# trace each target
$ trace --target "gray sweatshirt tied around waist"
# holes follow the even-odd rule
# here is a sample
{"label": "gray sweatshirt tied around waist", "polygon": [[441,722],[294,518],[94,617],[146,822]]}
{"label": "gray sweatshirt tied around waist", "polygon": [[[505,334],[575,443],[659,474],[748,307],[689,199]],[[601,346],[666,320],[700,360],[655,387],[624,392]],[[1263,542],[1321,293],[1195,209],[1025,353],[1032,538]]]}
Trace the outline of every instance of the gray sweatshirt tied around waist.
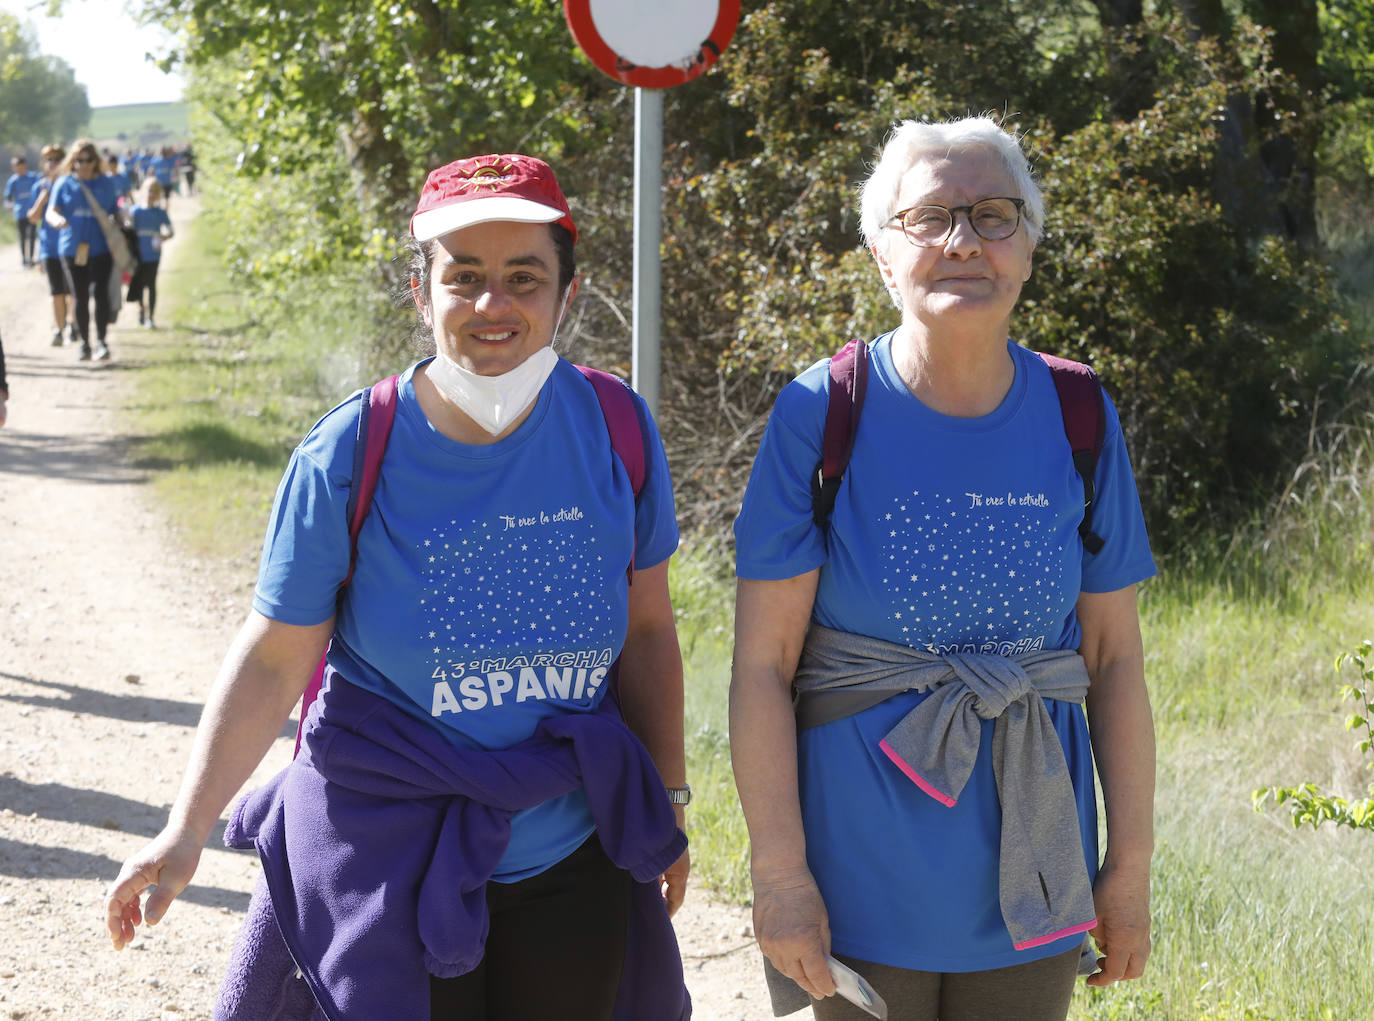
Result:
{"label": "gray sweatshirt tied around waist", "polygon": [[[865,636],[811,624],[794,682],[796,715],[799,731],[855,714],[903,691],[932,692],[885,734],[879,749],[921,790],[945,806],[955,805],[972,771],[981,742],[983,720],[994,720],[992,758],[1002,817],[999,878],[1000,908],[1014,947],[1021,951],[1091,929],[1096,923],[1091,885],[1083,853],[1075,797],[1063,750],[1043,699],[1083,702],[1090,682],[1083,660],[1076,651],[1038,651],[1009,657],[968,653],[943,656]],[[780,1006],[775,973],[769,975],[776,1011]]]}

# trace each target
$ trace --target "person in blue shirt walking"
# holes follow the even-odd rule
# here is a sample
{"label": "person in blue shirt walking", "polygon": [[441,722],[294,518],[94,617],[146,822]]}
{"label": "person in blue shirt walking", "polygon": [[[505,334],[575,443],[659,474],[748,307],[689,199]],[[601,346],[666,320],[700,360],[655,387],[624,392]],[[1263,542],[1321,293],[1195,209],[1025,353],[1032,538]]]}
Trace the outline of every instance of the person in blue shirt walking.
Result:
{"label": "person in blue shirt walking", "polygon": [[[553,350],[559,326],[578,291],[573,216],[548,164],[513,153],[460,159],[430,173],[411,223],[409,285],[421,331],[434,353],[399,374],[393,424],[350,574],[349,513],[362,394],[355,394],[317,423],[293,454],[276,496],[252,607],[208,700],[185,781],[164,832],[128,859],[107,894],[105,923],[116,950],[130,942],[140,921],[158,922],[189,881],[222,810],[274,741],[326,648],[330,670],[307,720],[301,754],[281,777],[279,791],[324,783],[324,799],[350,799],[347,778],[333,774],[323,745],[348,731],[351,706],[383,725],[353,749],[363,758],[419,760],[425,776],[442,777],[462,762],[465,789],[416,800],[401,773],[368,807],[407,818],[367,850],[347,838],[341,800],[322,806],[333,826],[310,825],[309,898],[340,907],[343,937],[326,909],[312,929],[271,889],[273,914],[311,993],[334,1017],[430,1017],[438,1021],[610,1021],[628,983],[660,1004],[634,1017],[681,1021],[689,1007],[668,915],[682,902],[687,883],[682,668],[666,576],[678,539],[669,471],[659,435],[640,397],[626,393],[639,419],[647,470],[637,497],[590,379]],[[244,1006],[255,968],[241,984],[227,980],[217,1018],[262,1018],[268,1005]],[[460,889],[412,875],[451,860],[475,870]],[[598,736],[576,764],[544,736],[549,730]],[[329,968],[346,946],[362,949],[356,970],[331,983]],[[323,800],[282,795],[281,811],[315,813]],[[420,910],[426,923],[414,939],[387,928]],[[634,876],[622,861],[653,849],[651,876]],[[453,813],[436,848],[425,835],[435,812]],[[360,867],[346,875],[318,864],[337,851]],[[481,951],[457,963],[443,949],[456,940]],[[625,797],[599,797],[598,779],[626,785]],[[263,860],[278,858],[278,840],[260,837]],[[552,767],[566,779],[556,787],[538,779]],[[647,922],[663,939],[637,939]]]}
{"label": "person in blue shirt walking", "polygon": [[152,160],[150,166],[150,171],[162,184],[165,202],[170,206],[171,195],[178,191],[179,179],[179,161],[175,151],[171,146],[164,146],[157,157]]}
{"label": "person in blue shirt walking", "polygon": [[[776,1009],[811,1007],[821,1021],[868,1017],[836,994],[831,958],[863,975],[898,1018],[1063,1021],[1080,965],[1096,964],[1093,986],[1141,976],[1148,956],[1155,746],[1134,588],[1155,571],[1119,421],[1108,399],[1092,529],[1106,544],[1089,553],[1078,531],[1085,504],[1050,370],[1032,351],[1009,339],[1013,312],[1044,226],[1044,202],[1017,140],[989,118],[935,124],[906,121],[896,129],[862,190],[860,227],[901,323],[870,342],[867,394],[849,463],[824,532],[813,514],[812,493],[828,408],[829,363],[823,360],[783,389],[772,411],[735,525],[738,585],[730,734],[737,785],[751,840],[755,931],[769,963]],[[1106,809],[1106,856],[1098,861],[1094,760]]]}
{"label": "person in blue shirt walking", "polygon": [[163,203],[164,196],[161,184],[157,178],[151,176],[142,185],[139,203],[132,208],[131,223],[138,236],[138,264],[128,290],[128,303],[139,305],[139,324],[154,328],[157,295],[156,286],[163,242],[175,236],[172,225]]}
{"label": "person in blue shirt walking", "polygon": [[49,285],[55,329],[51,342],[54,347],[62,346],[65,339],[73,344],[77,342],[76,326],[72,312],[71,286],[60,258],[60,231],[46,220],[45,214],[48,202],[59,176],[59,168],[67,153],[60,144],[44,145],[41,154],[42,179],[35,200],[28,214],[28,221],[36,227],[38,235],[38,260],[45,272]]}
{"label": "person in blue shirt walking", "polygon": [[133,201],[132,185],[128,174],[122,171],[117,158],[110,156],[105,164],[106,173],[115,189],[117,203],[122,210],[126,205],[131,206]]}
{"label": "person in blue shirt walking", "polygon": [[38,174],[29,171],[26,157],[20,155],[11,158],[12,173],[6,182],[4,193],[5,204],[11,208],[19,240],[21,262],[24,268],[32,268],[35,264],[36,230],[27,217],[41,181]]}
{"label": "person in blue shirt walking", "polygon": [[[59,254],[71,285],[77,329],[81,342],[79,359],[107,360],[111,356],[106,337],[110,319],[110,278],[114,261],[97,217],[102,214],[117,215],[117,197],[114,184],[101,171],[100,156],[92,139],[78,139],[59,170],[61,174],[53,189],[45,215],[48,223],[59,230]],[[90,300],[93,292],[95,308],[95,346],[91,344]]]}

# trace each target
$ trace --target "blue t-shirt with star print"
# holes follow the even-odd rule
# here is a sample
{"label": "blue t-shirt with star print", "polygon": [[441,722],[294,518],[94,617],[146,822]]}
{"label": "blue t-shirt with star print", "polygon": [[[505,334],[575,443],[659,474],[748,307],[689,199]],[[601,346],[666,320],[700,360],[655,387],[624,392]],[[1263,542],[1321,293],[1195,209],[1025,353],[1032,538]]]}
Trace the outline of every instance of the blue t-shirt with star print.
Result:
{"label": "blue t-shirt with star print", "polygon": [[[576,367],[560,359],[528,418],[509,436],[486,447],[461,444],[437,432],[420,409],[413,386],[414,365],[401,375],[395,419],[369,514],[359,536],[357,566],[339,612],[328,662],[341,675],[436,725],[455,745],[500,749],[526,739],[548,715],[593,710],[607,693],[608,671],[625,641],[628,609],[627,569],[633,553],[636,570],[662,564],[676,549],[678,538],[670,476],[658,432],[650,422],[646,478],[638,506],[592,387]],[[322,417],[294,452],[278,490],[260,565],[253,607],[271,619],[298,625],[316,625],[335,613],[335,594],[349,568],[347,512],[360,398],[357,394]],[[584,794],[579,790],[516,815],[508,849],[494,878],[510,881],[536,873],[565,858],[594,831]]]}
{"label": "blue t-shirt with star print", "polygon": [[[828,361],[814,366],[785,388],[773,409],[735,527],[739,577],[778,581],[821,568],[813,618],[824,626],[942,653],[957,651],[1012,655],[1039,649],[1077,649],[1082,635],[1074,608],[1080,592],[1112,592],[1155,573],[1116,409],[1107,401],[1105,442],[1096,476],[1094,531],[1106,540],[1100,554],[1086,554],[1077,532],[1083,501],[1050,371],[1033,351],[1008,343],[1016,374],[1008,394],[991,414],[970,420],[939,415],[914,398],[893,368],[890,333],[871,343],[871,373],[851,461],[838,491],[827,542],[813,522],[810,483],[820,456],[828,389]],[[1000,815],[991,761],[993,721],[986,721],[974,773],[955,807],[946,807],[917,789],[879,749],[879,740],[926,695],[907,692],[850,717],[804,731],[798,737],[799,779],[809,864],[826,902],[834,950],[865,960],[921,971],[972,971],[1004,967],[1068,951],[1082,941],[1081,934],[1017,952],[1001,918],[998,893]],[[1085,715],[1080,705],[1046,700],[1074,782],[1083,850],[1091,875],[1096,874],[1098,848],[1092,760]]]}

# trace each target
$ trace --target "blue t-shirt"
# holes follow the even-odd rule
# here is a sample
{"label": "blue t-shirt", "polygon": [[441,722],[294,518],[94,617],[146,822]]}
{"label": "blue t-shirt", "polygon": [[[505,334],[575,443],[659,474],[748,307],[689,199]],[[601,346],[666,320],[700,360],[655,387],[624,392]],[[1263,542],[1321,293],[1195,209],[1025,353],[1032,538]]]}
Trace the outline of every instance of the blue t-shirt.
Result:
{"label": "blue t-shirt", "polygon": [[105,175],[81,183],[74,175],[66,175],[57,180],[49,204],[68,220],[68,227],[60,232],[58,247],[61,257],[75,257],[79,243],[90,244],[89,255],[94,256],[108,253],[109,249],[100,225],[85,196],[82,183],[106,213],[115,214],[117,197],[112,183]]}
{"label": "blue t-shirt", "polygon": [[23,174],[11,174],[7,180],[4,195],[6,201],[13,204],[13,216],[16,221],[26,218],[42,179],[40,175],[34,172],[27,172]]}
{"label": "blue t-shirt", "polygon": [[[935,413],[912,395],[893,368],[890,333],[873,341],[869,385],[852,457],[834,503],[828,543],[813,522],[810,481],[819,460],[828,391],[828,361],[814,366],[785,388],[774,407],[735,526],[739,577],[768,580],[787,579],[821,568],[813,618],[828,627],[943,653],[954,650],[1011,655],[1033,649],[1076,649],[1082,636],[1074,608],[1079,592],[1115,592],[1155,573],[1139,503],[1115,408],[1107,401],[1106,438],[1097,472],[1094,530],[1107,541],[1098,555],[1086,554],[1077,531],[1083,504],[1082,482],[1075,471],[1051,374],[1035,353],[1009,343],[1015,378],[1000,407],[982,418],[960,419]],[[877,746],[888,730],[927,695],[908,691],[850,717],[804,731],[798,737],[800,790],[809,864],[825,899],[834,950],[862,959],[922,971],[972,971],[1003,967],[1065,952],[1083,940],[1079,934],[1027,951],[1015,951],[1000,912],[998,895],[1000,815],[991,760],[993,721],[986,721],[975,770],[955,807],[945,807],[914,786]],[[1085,861],[1092,876],[1097,866],[1096,813],[1090,742],[1081,705],[1046,700],[1074,782]]]}
{"label": "blue t-shirt", "polygon": [[[605,697],[607,673],[626,640],[629,562],[647,569],[672,555],[678,540],[670,476],[657,430],[650,426],[646,481],[637,507],[627,471],[614,451],[594,389],[572,364],[560,360],[526,421],[502,441],[486,446],[461,445],[436,431],[417,403],[410,367],[401,375],[396,415],[371,508],[359,536],[357,566],[339,613],[328,661],[341,675],[435,725],[449,740],[465,748],[504,748],[524,740],[549,715],[591,711]],[[253,607],[271,619],[297,625],[314,625],[334,615],[336,591],[349,569],[347,509],[360,397],[355,395],[322,418],[297,448],[279,487],[262,557]],[[574,851],[594,830],[585,795],[579,790],[518,814],[496,878],[511,881],[542,871]]]}
{"label": "blue t-shirt", "polygon": [[[49,224],[45,216],[40,218],[38,225],[37,259],[41,260],[59,257],[60,231]],[[51,189],[56,183],[41,182],[35,193],[35,202],[44,189]],[[44,209],[46,213],[46,204]]]}
{"label": "blue t-shirt", "polygon": [[171,222],[168,214],[164,208],[138,205],[132,210],[132,220],[139,239],[139,260],[143,262],[159,262],[161,246],[163,241],[162,226],[171,231]]}
{"label": "blue t-shirt", "polygon": [[177,167],[177,159],[173,156],[164,157],[160,156],[151,161],[152,172],[163,186],[165,190],[171,188]]}

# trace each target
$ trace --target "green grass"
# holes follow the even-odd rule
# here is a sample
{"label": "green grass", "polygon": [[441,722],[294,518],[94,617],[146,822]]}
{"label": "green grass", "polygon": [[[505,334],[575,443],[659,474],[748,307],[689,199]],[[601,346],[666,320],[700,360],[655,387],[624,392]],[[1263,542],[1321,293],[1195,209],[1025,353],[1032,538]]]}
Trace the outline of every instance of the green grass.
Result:
{"label": "green grass", "polygon": [[[1370,420],[1352,412],[1350,429],[1324,436],[1285,497],[1227,544],[1202,536],[1141,589],[1141,613],[1159,740],[1156,860],[1153,907],[1155,950],[1146,979],[1105,990],[1079,989],[1071,1016],[1078,1021],[1312,1021],[1367,1018],[1374,1003],[1374,840],[1368,833],[1295,831],[1282,811],[1254,812],[1253,789],[1310,780],[1337,794],[1361,794],[1366,778],[1345,731],[1333,658],[1373,632],[1374,446]],[[214,244],[225,231],[205,217],[175,242],[195,254],[163,279],[165,320],[177,327],[140,379],[136,450],[193,546],[211,555],[255,559],[270,498],[289,450],[313,419],[367,375],[353,355],[329,355],[319,338],[355,335],[358,309],[347,302],[348,280],[301,287],[289,320],[263,320],[229,290]],[[748,898],[747,841],[729,765],[727,705],[734,587],[720,553],[687,546],[676,560],[671,580],[686,668],[689,772],[696,796],[689,814],[696,881],[732,900]]]}
{"label": "green grass", "polygon": [[18,236],[14,218],[11,210],[0,210],[4,214],[0,216],[0,245],[17,244]]}
{"label": "green grass", "polygon": [[748,840],[730,765],[728,701],[733,634],[734,584],[719,555],[686,546],[675,559],[671,569],[670,584],[683,652],[686,699],[688,773],[695,795],[687,816],[693,849],[693,871],[695,880],[731,900],[741,902],[749,898]]}
{"label": "green grass", "polygon": [[148,145],[183,144],[189,136],[188,111],[184,102],[167,102],[103,107],[92,109],[91,118],[85,134],[102,142],[115,141],[131,147]]}
{"label": "green grass", "polygon": [[200,555],[256,561],[275,488],[292,449],[315,418],[361,384],[360,369],[343,356],[324,356],[319,337],[348,337],[360,320],[347,297],[358,290],[348,281],[322,282],[318,289],[306,290],[285,318],[262,318],[227,284],[223,264],[223,229],[212,214],[203,214],[173,240],[182,255],[160,278],[159,321],[165,333],[138,379],[133,447],[136,463],[153,471],[153,483],[185,542]]}

